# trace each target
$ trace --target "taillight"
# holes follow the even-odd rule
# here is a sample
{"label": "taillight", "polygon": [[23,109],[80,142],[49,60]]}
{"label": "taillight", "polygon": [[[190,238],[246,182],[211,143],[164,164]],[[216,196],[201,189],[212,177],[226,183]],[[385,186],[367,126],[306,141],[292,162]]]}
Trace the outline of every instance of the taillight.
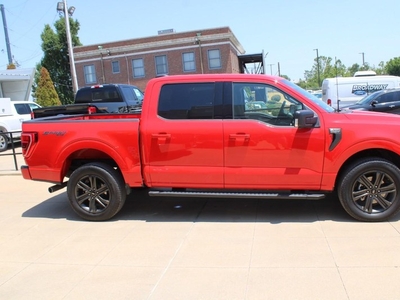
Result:
{"label": "taillight", "polygon": [[97,109],[96,111],[96,107],[89,107],[88,110],[88,114],[92,114],[96,113]]}
{"label": "taillight", "polygon": [[331,99],[327,99],[327,104],[331,106],[332,104],[332,103]]}
{"label": "taillight", "polygon": [[32,120],[33,118],[34,120],[34,114],[32,110],[30,114]]}
{"label": "taillight", "polygon": [[36,132],[22,132],[21,137],[21,145],[22,153],[24,156],[28,156],[30,150],[32,145],[37,142],[38,138],[38,136]]}

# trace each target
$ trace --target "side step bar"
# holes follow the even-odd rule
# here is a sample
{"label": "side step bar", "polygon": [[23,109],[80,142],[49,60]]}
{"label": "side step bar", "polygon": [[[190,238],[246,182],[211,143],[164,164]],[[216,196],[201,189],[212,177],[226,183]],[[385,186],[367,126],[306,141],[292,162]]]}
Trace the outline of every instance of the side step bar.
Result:
{"label": "side step bar", "polygon": [[325,198],[325,194],[309,193],[281,193],[277,192],[272,193],[258,192],[216,192],[194,191],[189,191],[159,190],[149,190],[149,196],[168,197],[195,197],[228,198],[240,198],[273,199],[287,199],[310,200],[320,200]]}

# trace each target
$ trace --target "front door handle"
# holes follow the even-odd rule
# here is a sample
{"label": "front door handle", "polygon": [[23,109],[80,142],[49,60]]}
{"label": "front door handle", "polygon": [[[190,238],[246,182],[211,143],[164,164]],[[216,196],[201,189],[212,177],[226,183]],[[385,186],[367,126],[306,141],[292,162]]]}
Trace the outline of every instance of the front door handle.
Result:
{"label": "front door handle", "polygon": [[171,134],[163,133],[155,133],[157,134],[152,134],[152,138],[170,138],[171,136]]}
{"label": "front door handle", "polygon": [[153,139],[157,139],[158,144],[164,144],[171,139],[171,134],[165,133],[155,133],[151,135]]}

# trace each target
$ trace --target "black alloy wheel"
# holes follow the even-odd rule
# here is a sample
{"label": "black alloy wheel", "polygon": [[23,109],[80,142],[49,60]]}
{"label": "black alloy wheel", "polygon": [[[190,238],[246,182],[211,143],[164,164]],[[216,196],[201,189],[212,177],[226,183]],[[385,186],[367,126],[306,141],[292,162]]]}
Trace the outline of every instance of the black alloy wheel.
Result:
{"label": "black alloy wheel", "polygon": [[67,186],[67,191],[70,203],[73,209],[78,215],[84,219],[92,221],[100,221],[107,220],[111,218],[120,211],[125,201],[126,195],[126,191],[123,179],[120,173],[109,165],[101,163],[91,163],[82,166],[72,173]]}
{"label": "black alloy wheel", "polygon": [[353,218],[363,221],[384,221],[398,213],[400,209],[400,170],[392,163],[383,159],[377,158],[361,160],[348,168],[349,172],[339,181],[338,190],[339,199],[343,207]]}

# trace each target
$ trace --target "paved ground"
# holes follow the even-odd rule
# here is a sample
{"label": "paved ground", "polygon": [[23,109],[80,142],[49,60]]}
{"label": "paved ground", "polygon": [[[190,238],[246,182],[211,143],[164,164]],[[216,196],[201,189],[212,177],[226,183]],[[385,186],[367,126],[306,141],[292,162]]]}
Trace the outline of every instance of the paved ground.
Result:
{"label": "paved ground", "polygon": [[[130,197],[122,211],[111,221],[98,223],[82,221],[71,210],[64,190],[51,194],[46,191],[49,184],[24,180],[14,168],[12,156],[0,156],[0,299],[185,299],[363,299],[400,299],[400,216],[388,222],[376,223],[355,222],[346,215],[334,198],[316,202],[306,201],[290,201],[151,198],[144,193]],[[19,167],[23,161],[18,154]]]}

